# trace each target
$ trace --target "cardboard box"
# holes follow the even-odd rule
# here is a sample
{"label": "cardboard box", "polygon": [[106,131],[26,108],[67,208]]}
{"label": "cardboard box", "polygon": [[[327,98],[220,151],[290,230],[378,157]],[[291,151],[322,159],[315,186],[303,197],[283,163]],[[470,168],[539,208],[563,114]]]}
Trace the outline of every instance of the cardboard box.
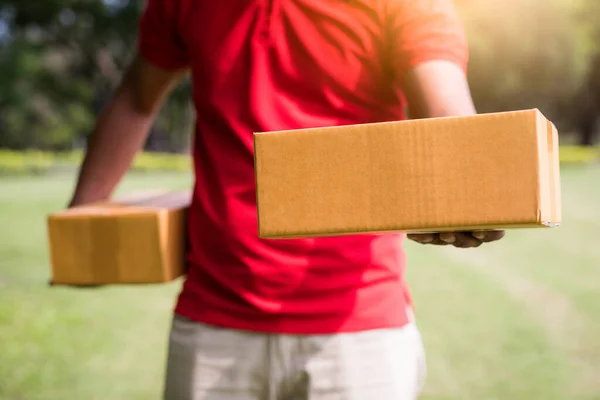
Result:
{"label": "cardboard box", "polygon": [[452,117],[260,133],[255,134],[255,164],[259,229],[259,236],[263,238],[287,238],[394,232],[428,232],[547,227],[557,226],[561,220],[558,134],[554,126],[537,109],[512,112],[486,114],[464,117]]}
{"label": "cardboard box", "polygon": [[47,220],[52,274],[52,284],[81,285],[158,283],[169,282],[184,274],[185,270],[186,230],[186,213],[191,197],[190,192],[152,193],[124,198],[110,202],[93,204],[69,209],[50,215]]}

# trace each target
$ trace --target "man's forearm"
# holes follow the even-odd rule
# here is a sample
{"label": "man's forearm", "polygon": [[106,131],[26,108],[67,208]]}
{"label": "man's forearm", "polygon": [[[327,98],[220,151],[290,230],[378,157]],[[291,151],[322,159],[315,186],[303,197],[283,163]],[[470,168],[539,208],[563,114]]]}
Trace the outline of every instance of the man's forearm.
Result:
{"label": "man's forearm", "polygon": [[163,102],[171,91],[187,72],[184,68],[172,70],[158,68],[147,61],[141,55],[137,55],[125,75],[118,92],[98,119],[88,145],[87,153],[82,166],[71,206],[108,199],[119,182],[130,166],[134,157],[145,141],[151,126]]}
{"label": "man's forearm", "polygon": [[71,206],[108,199],[119,182],[130,166],[136,154],[142,146],[146,139],[154,118],[154,114],[143,113],[135,109],[132,91],[124,87],[111,101],[98,119],[94,130],[90,138],[86,155],[81,168],[75,192],[71,202]]}

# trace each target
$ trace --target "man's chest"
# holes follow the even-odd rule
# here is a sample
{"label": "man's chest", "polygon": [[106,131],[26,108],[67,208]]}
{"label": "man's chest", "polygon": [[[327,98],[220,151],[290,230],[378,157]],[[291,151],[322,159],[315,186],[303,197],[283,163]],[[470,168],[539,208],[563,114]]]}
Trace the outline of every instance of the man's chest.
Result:
{"label": "man's chest", "polygon": [[384,17],[378,7],[366,0],[234,0],[223,2],[217,2],[206,0],[183,1],[179,16],[178,30],[191,62],[195,85],[200,91],[197,96],[204,97],[227,91],[233,95],[238,90],[253,90],[257,86],[290,93],[297,92],[298,96],[312,98],[318,93],[322,95],[329,93],[330,99],[352,97],[358,102],[365,101],[378,94],[381,88],[386,85],[386,47]]}

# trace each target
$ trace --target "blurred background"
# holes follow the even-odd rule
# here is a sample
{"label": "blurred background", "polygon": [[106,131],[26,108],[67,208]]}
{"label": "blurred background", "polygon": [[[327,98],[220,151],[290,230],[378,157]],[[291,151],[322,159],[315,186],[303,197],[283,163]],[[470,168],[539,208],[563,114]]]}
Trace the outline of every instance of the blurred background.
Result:
{"label": "blurred background", "polygon": [[[471,50],[469,77],[478,112],[492,112],[537,107],[558,126],[561,136],[564,226],[554,230],[511,232],[502,243],[473,251],[423,248],[408,244],[410,281],[429,358],[429,376],[423,399],[600,399],[600,246],[596,245],[600,224],[600,180],[598,120],[600,107],[600,0],[455,0],[466,24]],[[135,46],[137,22],[143,0],[0,0],[0,399],[160,399],[170,315],[181,282],[152,287],[113,287],[83,290],[47,287],[49,274],[45,216],[64,207],[69,199],[77,169],[93,120],[117,84]],[[192,181],[188,153],[193,118],[189,84],[184,84],[170,97],[134,167],[118,190],[125,191],[147,188],[188,188]]]}

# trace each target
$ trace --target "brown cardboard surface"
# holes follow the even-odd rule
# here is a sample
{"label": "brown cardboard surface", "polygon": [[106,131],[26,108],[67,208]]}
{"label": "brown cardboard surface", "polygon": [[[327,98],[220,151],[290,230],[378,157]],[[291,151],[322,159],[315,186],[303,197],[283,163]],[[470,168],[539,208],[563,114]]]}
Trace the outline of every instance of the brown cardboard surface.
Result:
{"label": "brown cardboard surface", "polygon": [[555,126],[536,109],[502,113],[482,114],[466,117],[452,117],[272,132],[255,133],[255,159],[259,236],[265,238],[287,238],[394,232],[433,232],[453,230],[526,228],[557,226],[560,222],[560,178],[558,158],[558,137]]}
{"label": "brown cardboard surface", "polygon": [[185,217],[191,196],[190,192],[169,192],[151,195],[132,196],[110,202],[92,204],[65,210],[49,215],[47,221],[53,284],[82,285],[143,283],[158,283],[171,281],[182,275],[185,270]]}

